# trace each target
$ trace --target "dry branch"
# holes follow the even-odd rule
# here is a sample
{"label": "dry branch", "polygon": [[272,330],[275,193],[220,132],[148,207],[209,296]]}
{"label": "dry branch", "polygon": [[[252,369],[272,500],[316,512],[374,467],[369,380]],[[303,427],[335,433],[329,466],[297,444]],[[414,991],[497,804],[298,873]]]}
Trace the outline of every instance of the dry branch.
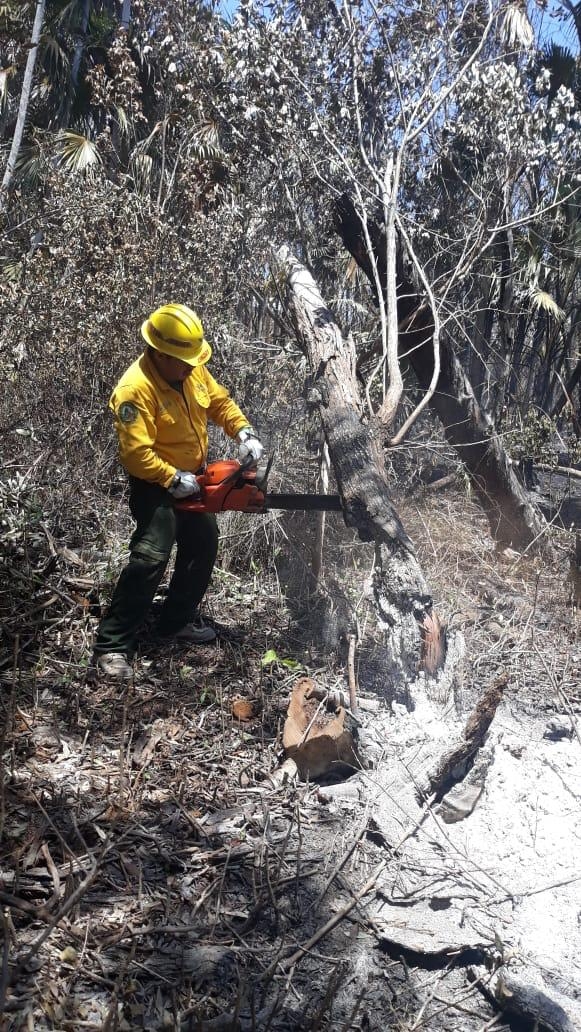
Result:
{"label": "dry branch", "polygon": [[[531,504],[517,478],[507,454],[489,416],[481,409],[468,379],[449,342],[442,338],[440,342],[440,368],[436,390],[428,403],[442,423],[446,437],[465,466],[488,519],[495,539],[515,547],[525,547],[539,538],[544,528],[543,518]],[[400,241],[397,264],[398,294],[397,300],[400,353],[405,355],[423,389],[428,391],[434,372],[434,356],[433,352],[434,322],[431,309],[424,301],[405,266],[403,248]],[[370,281],[375,293],[377,277],[385,295],[387,278],[386,265],[386,245],[383,227],[367,218],[365,227],[374,251],[369,253],[362,219],[351,198],[344,193],[335,204],[336,228],[344,244]]]}
{"label": "dry branch", "polygon": [[267,973],[277,969],[286,972],[293,968],[304,955],[318,942],[322,939],[342,920],[351,912],[354,908],[375,886],[381,874],[387,866],[387,861],[382,861],[376,868],[369,880],[354,894],[350,902],[318,929],[314,935],[288,958],[282,961],[275,961]]}

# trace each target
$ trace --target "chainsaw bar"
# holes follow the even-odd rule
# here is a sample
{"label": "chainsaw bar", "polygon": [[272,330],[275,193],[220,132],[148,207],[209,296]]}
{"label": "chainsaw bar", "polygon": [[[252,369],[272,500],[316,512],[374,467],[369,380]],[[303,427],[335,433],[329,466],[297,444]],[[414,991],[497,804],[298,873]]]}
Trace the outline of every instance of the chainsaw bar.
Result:
{"label": "chainsaw bar", "polygon": [[341,511],[342,507],[340,497],[336,495],[285,494],[268,493],[265,500],[266,508],[270,509],[324,511]]}

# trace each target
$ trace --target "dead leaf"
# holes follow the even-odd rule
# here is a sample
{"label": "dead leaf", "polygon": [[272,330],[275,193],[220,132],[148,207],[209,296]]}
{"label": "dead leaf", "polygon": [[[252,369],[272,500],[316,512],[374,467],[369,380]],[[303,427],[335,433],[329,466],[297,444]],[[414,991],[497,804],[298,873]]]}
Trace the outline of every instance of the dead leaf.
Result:
{"label": "dead leaf", "polygon": [[134,744],[132,758],[133,766],[145,766],[151,759],[157,746],[164,736],[161,727],[154,729],[149,729],[137,738]]}
{"label": "dead leaf", "polygon": [[261,710],[261,704],[259,699],[250,699],[238,698],[233,701],[232,706],[232,713],[234,717],[242,721],[249,721],[258,716]]}
{"label": "dead leaf", "polygon": [[78,954],[75,948],[70,946],[66,946],[60,953],[59,957],[62,962],[72,964],[77,960]]}

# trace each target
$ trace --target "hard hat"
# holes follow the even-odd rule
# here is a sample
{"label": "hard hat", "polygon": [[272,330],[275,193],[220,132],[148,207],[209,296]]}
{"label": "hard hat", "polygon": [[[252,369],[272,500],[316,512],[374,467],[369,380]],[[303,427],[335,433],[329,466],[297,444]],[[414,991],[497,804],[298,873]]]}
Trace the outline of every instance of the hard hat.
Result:
{"label": "hard hat", "polygon": [[205,364],[211,356],[212,350],[204,335],[203,326],[196,312],[185,305],[170,303],[155,310],[141,326],[141,333],[146,342],[157,351],[178,359],[193,367]]}

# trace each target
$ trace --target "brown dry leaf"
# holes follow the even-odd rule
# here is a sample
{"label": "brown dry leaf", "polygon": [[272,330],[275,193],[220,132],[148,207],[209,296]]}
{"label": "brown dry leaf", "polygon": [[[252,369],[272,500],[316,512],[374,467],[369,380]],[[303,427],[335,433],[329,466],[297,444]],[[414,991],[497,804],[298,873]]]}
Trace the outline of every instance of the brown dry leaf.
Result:
{"label": "brown dry leaf", "polygon": [[157,746],[164,736],[162,727],[152,729],[148,729],[141,735],[137,739],[134,744],[132,759],[134,766],[145,766],[151,759],[155,751]]}
{"label": "brown dry leaf", "polygon": [[260,714],[261,706],[259,699],[250,699],[238,698],[233,701],[232,706],[232,713],[234,717],[242,721],[248,721],[253,719]]}

